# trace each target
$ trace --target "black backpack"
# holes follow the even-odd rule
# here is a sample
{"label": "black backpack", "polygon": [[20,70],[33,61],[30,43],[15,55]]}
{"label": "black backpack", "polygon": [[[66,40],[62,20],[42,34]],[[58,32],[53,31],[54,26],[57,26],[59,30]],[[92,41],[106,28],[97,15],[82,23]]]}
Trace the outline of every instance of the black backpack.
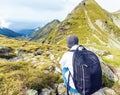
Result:
{"label": "black backpack", "polygon": [[74,84],[76,88],[81,95],[90,95],[92,94],[101,88],[102,84],[102,72],[99,59],[98,58],[94,53],[88,50],[83,47],[83,49],[81,50],[78,49],[79,47],[76,49],[78,50],[71,50],[71,52],[74,52],[73,57],[73,78]]}

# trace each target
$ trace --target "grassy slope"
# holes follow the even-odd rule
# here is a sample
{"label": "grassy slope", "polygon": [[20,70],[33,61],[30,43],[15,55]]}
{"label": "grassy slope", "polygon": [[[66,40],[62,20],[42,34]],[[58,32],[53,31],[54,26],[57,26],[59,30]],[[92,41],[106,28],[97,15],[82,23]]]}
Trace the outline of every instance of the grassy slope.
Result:
{"label": "grassy slope", "polygon": [[[67,49],[65,46],[54,45],[40,44],[42,43],[24,41],[22,40],[16,40],[4,37],[0,37],[0,46],[7,46],[12,48],[13,49],[13,53],[17,50],[21,49],[19,48],[25,49],[23,56],[28,54],[29,53],[39,52],[43,52],[43,55],[41,56],[30,56],[28,59],[19,61],[17,62],[11,62],[0,58],[0,95],[6,95],[4,94],[11,95],[22,95],[26,90],[26,89],[30,88],[34,89],[39,90],[45,87],[49,87],[47,86],[53,87],[53,84],[58,83],[62,81],[59,74],[54,73],[54,69],[50,70],[51,66],[54,67],[58,66],[58,61],[60,57]],[[113,55],[120,56],[118,51],[115,50],[117,49],[110,49],[111,52],[115,54]],[[50,60],[50,54],[52,54],[56,57],[55,58],[54,60]],[[120,61],[118,57],[114,57],[116,58],[119,63]],[[106,47],[98,47],[99,49],[103,49]],[[120,64],[116,63],[116,66]],[[49,73],[45,73],[45,72],[49,71]],[[34,60],[32,59],[36,59],[36,61]],[[110,64],[112,63],[107,62]],[[106,49],[108,49],[107,47]],[[42,64],[43,63],[45,64]]]}
{"label": "grassy slope", "polygon": [[53,21],[49,23],[34,33],[31,37],[31,41],[42,41],[46,36],[47,38],[47,36],[55,27],[59,25],[60,22],[57,20],[53,20]]}
{"label": "grassy slope", "polygon": [[[7,46],[12,48],[13,49],[12,53],[15,54],[16,51],[22,48],[23,49],[26,51],[22,54],[23,58],[25,56],[27,56],[27,59],[15,62],[11,62],[5,59],[1,58],[0,59],[0,95],[23,95],[23,94],[26,90],[26,89],[30,88],[34,89],[39,90],[45,87],[52,87],[55,85],[52,85],[61,81],[60,74],[54,73],[55,70],[50,68],[56,68],[54,67],[58,66],[58,59],[63,53],[63,52],[67,49],[58,45],[51,46],[51,45],[42,44],[35,42],[30,42],[21,40],[17,40],[4,37],[1,37],[0,35],[0,46]],[[35,56],[33,55],[29,56],[30,53],[34,54],[35,52],[39,52],[43,54],[40,56]],[[55,58],[54,60],[51,60],[50,57],[51,54],[53,54]],[[58,53],[61,49],[63,51],[59,53]],[[44,73],[47,72],[49,73]]]}

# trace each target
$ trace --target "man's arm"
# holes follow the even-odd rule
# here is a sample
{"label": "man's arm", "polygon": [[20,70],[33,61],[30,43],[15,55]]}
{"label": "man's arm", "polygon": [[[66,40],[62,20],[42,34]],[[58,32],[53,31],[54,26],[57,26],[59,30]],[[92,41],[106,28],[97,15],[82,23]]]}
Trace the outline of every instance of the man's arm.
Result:
{"label": "man's arm", "polygon": [[65,53],[60,60],[59,65],[60,63],[60,69],[62,70],[66,62],[66,58]]}
{"label": "man's arm", "polygon": [[62,71],[62,65],[60,63],[60,68]]}

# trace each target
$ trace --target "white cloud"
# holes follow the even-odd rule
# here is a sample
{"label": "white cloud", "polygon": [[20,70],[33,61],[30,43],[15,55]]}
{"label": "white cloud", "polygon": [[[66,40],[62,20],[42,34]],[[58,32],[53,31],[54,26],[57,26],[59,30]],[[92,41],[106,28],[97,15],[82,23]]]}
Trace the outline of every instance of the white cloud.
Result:
{"label": "white cloud", "polygon": [[120,0],[96,0],[94,1],[98,2],[99,5],[103,7],[101,8],[103,8],[110,12],[114,12],[120,10]]}
{"label": "white cloud", "polygon": [[[5,21],[11,20],[16,21],[21,21],[27,22],[31,21],[38,22],[48,21],[48,22],[54,19],[64,20],[67,15],[83,0],[0,0],[0,17],[4,18],[5,20],[2,21],[2,25],[7,27],[11,24]],[[94,0],[96,1],[105,9],[111,12],[115,11],[120,9],[120,1],[118,0]]]}
{"label": "white cloud", "polygon": [[0,18],[0,28],[8,28],[11,23],[4,20],[5,19]]}
{"label": "white cloud", "polygon": [[[20,20],[24,20],[28,21],[30,20],[39,21],[45,19],[52,19],[57,18],[61,20],[63,20],[67,15],[69,13],[74,9],[74,7],[78,5],[82,0],[0,0],[0,16],[5,17],[6,15],[8,19]],[[95,0],[102,6],[106,9],[111,11],[116,10],[118,10],[120,7],[120,1],[118,0]]]}

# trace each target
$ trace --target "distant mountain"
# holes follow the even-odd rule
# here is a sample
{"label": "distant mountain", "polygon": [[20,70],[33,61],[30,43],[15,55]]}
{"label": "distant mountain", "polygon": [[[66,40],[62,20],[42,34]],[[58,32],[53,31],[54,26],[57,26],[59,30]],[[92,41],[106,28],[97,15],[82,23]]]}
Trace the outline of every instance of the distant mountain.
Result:
{"label": "distant mountain", "polygon": [[24,36],[30,36],[34,33],[36,29],[24,29],[17,31],[17,33],[22,34]]}
{"label": "distant mountain", "polygon": [[37,41],[43,40],[44,38],[48,36],[51,31],[57,27],[60,23],[60,21],[56,20],[54,20],[52,21],[43,27],[36,30],[36,32],[31,36],[30,40]]}
{"label": "distant mountain", "polygon": [[[108,47],[113,48],[111,47],[120,48],[120,29],[117,24],[116,25],[113,19],[114,14],[108,12],[100,7],[95,1],[96,0],[83,0],[67,17],[63,22],[61,22],[59,26],[50,32],[51,33],[47,36],[46,37],[43,42],[47,43],[51,43],[62,45],[66,45],[66,38],[70,35],[76,35],[79,37],[80,41],[81,44],[85,45],[89,45],[93,47],[98,47],[96,46],[103,47]],[[115,17],[116,21],[120,18],[119,17]],[[118,22],[120,23],[120,19]]]}
{"label": "distant mountain", "polygon": [[22,36],[22,35],[11,30],[6,28],[0,28],[0,34],[8,37],[15,37]]}

